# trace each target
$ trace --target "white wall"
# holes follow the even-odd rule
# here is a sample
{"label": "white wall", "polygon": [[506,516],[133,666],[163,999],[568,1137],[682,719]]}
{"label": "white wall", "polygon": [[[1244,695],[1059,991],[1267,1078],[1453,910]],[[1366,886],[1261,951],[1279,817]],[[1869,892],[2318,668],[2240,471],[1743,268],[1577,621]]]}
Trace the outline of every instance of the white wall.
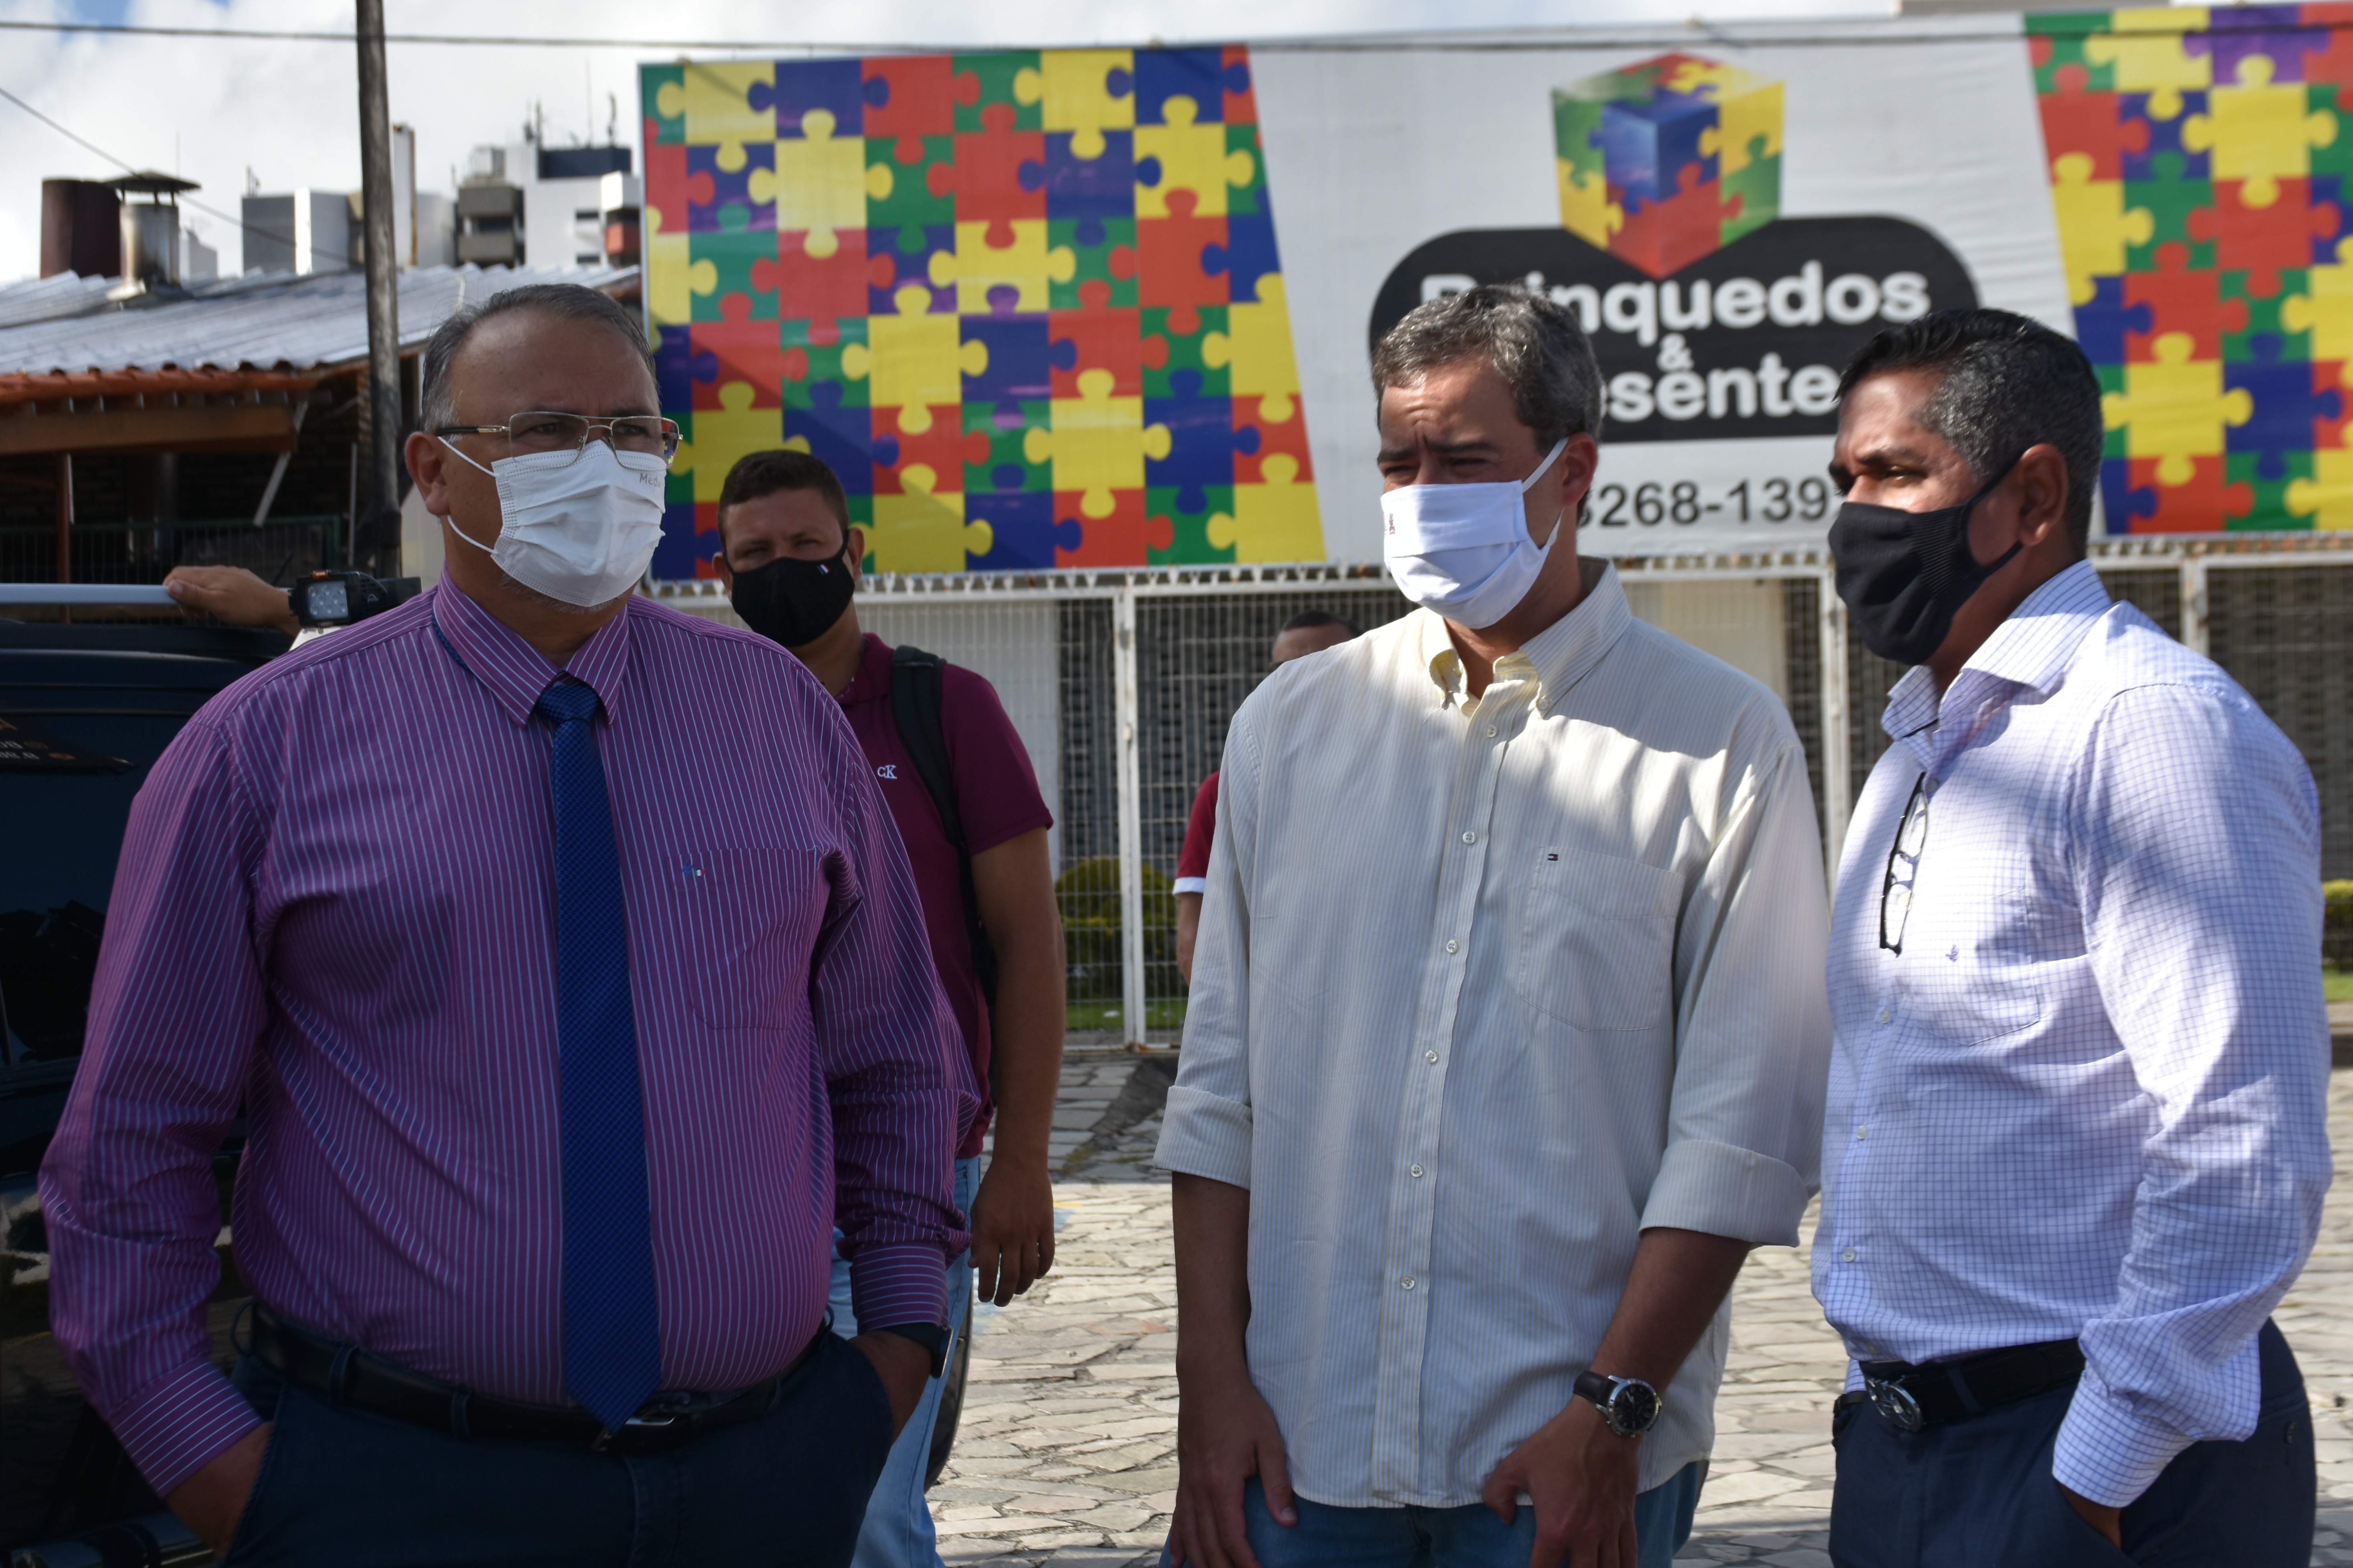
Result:
{"label": "white wall", "polygon": [[429,588],[438,583],[442,575],[445,544],[439,519],[426,510],[420,489],[412,486],[401,507],[401,575],[417,577],[422,586]]}
{"label": "white wall", "polygon": [[419,193],[416,198],[417,231],[415,265],[420,268],[451,266],[455,261],[455,204],[449,196],[430,193]]}
{"label": "white wall", "polygon": [[1781,585],[1775,580],[1725,580],[1659,583],[1629,582],[1625,584],[1630,606],[1639,618],[1709,653],[1763,682],[1788,704],[1789,689]]}

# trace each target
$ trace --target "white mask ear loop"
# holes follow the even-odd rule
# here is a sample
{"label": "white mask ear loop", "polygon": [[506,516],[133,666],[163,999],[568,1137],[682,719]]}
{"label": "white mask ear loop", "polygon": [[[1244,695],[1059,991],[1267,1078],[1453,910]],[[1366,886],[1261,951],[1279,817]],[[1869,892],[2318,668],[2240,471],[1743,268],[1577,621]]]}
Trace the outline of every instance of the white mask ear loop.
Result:
{"label": "white mask ear loop", "polygon": [[[445,437],[437,435],[433,437],[451,453],[496,480],[497,477],[494,470],[480,464]],[[494,553],[493,547],[482,544],[469,534],[458,524],[452,512],[444,519],[451,530],[464,542],[485,553]]]}
{"label": "white mask ear loop", "polygon": [[1569,437],[1565,435],[1550,450],[1536,468],[1520,485],[1521,493],[1525,494],[1535,487],[1565,449]]}
{"label": "white mask ear loop", "polygon": [[[1520,489],[1523,496],[1532,490],[1563,452],[1570,437],[1566,434],[1550,450],[1535,470],[1521,483]],[[1547,557],[1551,544],[1557,540],[1561,525],[1566,516],[1565,507],[1556,515],[1555,523],[1541,549]]]}

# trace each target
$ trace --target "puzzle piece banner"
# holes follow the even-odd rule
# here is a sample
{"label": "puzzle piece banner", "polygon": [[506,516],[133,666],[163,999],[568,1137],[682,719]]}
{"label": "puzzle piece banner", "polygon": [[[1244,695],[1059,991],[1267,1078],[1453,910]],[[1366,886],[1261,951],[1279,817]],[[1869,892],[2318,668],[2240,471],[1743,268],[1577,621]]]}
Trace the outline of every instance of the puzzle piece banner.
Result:
{"label": "puzzle piece banner", "polygon": [[2108,434],[2101,480],[2109,533],[2353,528],[2353,456],[2343,437],[2353,393],[2353,211],[2339,183],[2353,167],[2353,5],[2132,10],[2027,17],[2025,24],[2049,162],[2049,177],[2077,335],[2101,375]]}
{"label": "puzzle piece banner", "polygon": [[1074,50],[645,66],[647,290],[664,409],[684,427],[657,577],[712,575],[716,503],[728,469],[747,452],[785,446],[815,452],[839,472],[876,571],[939,572],[1321,560],[1326,557],[1249,57],[1242,47]]}

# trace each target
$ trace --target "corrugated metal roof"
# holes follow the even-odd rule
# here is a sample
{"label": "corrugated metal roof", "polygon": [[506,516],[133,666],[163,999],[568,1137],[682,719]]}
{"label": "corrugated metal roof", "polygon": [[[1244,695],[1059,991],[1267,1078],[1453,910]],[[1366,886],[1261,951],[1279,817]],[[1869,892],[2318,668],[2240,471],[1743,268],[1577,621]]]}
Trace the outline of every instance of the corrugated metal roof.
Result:
{"label": "corrugated metal roof", "polygon": [[82,314],[101,308],[116,279],[100,276],[81,277],[68,270],[49,277],[0,287],[0,328]]}
{"label": "corrugated metal roof", "polygon": [[[103,298],[109,280],[58,277],[0,288],[0,375],[166,368],[302,369],[364,360],[367,353],[364,274],[355,270],[311,275],[259,274],[197,285],[185,300],[110,306]],[[398,274],[398,321],[404,348],[419,346],[461,304],[531,283],[571,282],[602,289],[636,278],[637,268],[491,268],[468,267],[417,268]],[[79,302],[76,314],[58,314]]]}

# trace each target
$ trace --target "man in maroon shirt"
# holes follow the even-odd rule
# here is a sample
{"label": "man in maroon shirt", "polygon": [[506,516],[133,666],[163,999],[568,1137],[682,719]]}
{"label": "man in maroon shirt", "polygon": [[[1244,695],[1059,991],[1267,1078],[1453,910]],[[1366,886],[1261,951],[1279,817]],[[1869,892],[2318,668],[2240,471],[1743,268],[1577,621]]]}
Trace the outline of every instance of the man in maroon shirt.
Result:
{"label": "man in maroon shirt", "polygon": [[[1201,785],[1191,806],[1174,884],[1176,904],[1176,961],[1182,975],[1189,985],[1194,946],[1198,933],[1214,836],[1219,774],[1213,770]],[[1340,644],[1359,635],[1357,627],[1344,618],[1324,610],[1308,609],[1294,614],[1282,627],[1272,644],[1270,668]]]}
{"label": "man in maroon shirt", "polygon": [[[936,969],[969,1049],[982,1108],[957,1152],[957,1194],[971,1215],[972,1253],[950,1270],[950,1309],[962,1332],[976,1272],[980,1295],[1004,1306],[1051,1267],[1055,1239],[1047,1152],[1065,1023],[1064,951],[1047,847],[1048,812],[1025,749],[987,680],[954,664],[941,668],[938,712],[963,847],[960,851],[906,744],[892,701],[892,647],[861,629],[852,599],[866,546],[862,530],[850,526],[842,486],[825,462],[802,451],[769,450],[744,457],[728,474],[719,504],[720,572],[746,626],[788,647],[842,703],[902,834],[924,912]],[[944,1384],[936,1376],[901,1436],[869,1506],[856,1568],[895,1568],[938,1562],[923,1483]],[[975,1192],[977,1160],[992,1110],[998,1120],[993,1156]],[[843,1273],[835,1303],[837,1331],[853,1332]],[[982,975],[992,958],[997,978],[993,1006]],[[987,951],[975,952],[975,917]]]}

